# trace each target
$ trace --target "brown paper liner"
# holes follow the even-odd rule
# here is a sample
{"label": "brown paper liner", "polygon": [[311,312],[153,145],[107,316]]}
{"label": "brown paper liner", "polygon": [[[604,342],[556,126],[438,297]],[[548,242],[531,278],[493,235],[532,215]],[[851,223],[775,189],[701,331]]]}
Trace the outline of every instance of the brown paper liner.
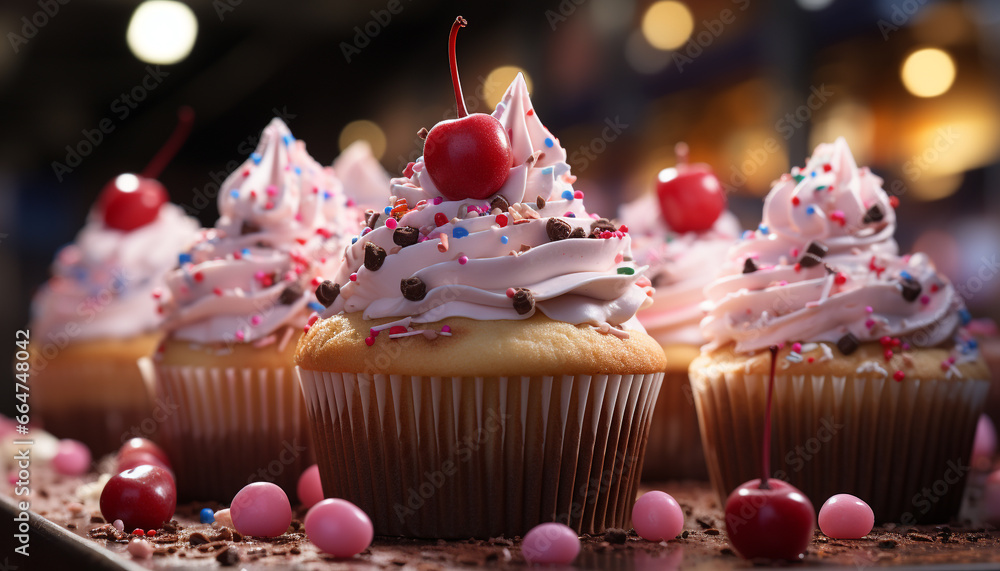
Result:
{"label": "brown paper liner", "polygon": [[481,538],[522,535],[540,522],[559,521],[582,533],[600,533],[608,527],[627,527],[635,498],[652,409],[663,374],[542,377],[447,378],[317,372],[299,369],[325,494],[354,502],[372,518],[376,534],[428,538]]}
{"label": "brown paper liner", "polygon": [[156,397],[172,406],[172,412],[163,423],[160,430],[161,442],[171,460],[176,477],[179,498],[187,500],[216,500],[228,503],[243,486],[256,481],[269,481],[281,486],[294,502],[298,478],[311,461],[309,438],[301,391],[291,368],[253,369],[190,367],[156,365],[152,388]]}
{"label": "brown paper liner", "polygon": [[[906,380],[780,375],[775,378],[771,462],[772,475],[789,482],[807,495],[817,509],[833,494],[850,493],[869,503],[878,522],[942,523],[958,513],[969,470],[969,461],[976,424],[990,383],[986,380]],[[723,502],[734,488],[761,475],[761,447],[768,376],[726,374],[706,369],[690,371],[711,481]]]}
{"label": "brown paper liner", "polygon": [[708,472],[703,451],[696,408],[687,371],[667,371],[654,409],[642,472],[642,480],[647,481],[678,480],[704,480],[708,478]]}

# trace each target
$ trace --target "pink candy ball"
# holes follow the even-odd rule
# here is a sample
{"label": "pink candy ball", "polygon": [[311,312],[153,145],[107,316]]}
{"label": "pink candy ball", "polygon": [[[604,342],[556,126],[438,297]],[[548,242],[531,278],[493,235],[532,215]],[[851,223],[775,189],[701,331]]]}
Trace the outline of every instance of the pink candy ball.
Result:
{"label": "pink candy ball", "polygon": [[682,532],[684,524],[684,514],[682,509],[673,497],[663,491],[651,491],[640,497],[633,507],[632,518],[633,527],[638,535],[649,541],[661,541],[673,539]]}
{"label": "pink candy ball", "polygon": [[234,527],[243,535],[269,537],[276,537],[284,534],[292,521],[292,513],[290,504],[286,494],[279,486],[268,482],[257,482],[246,486],[237,493],[230,508],[230,513]]}
{"label": "pink candy ball", "polygon": [[59,441],[57,451],[52,461],[53,466],[57,472],[63,475],[72,476],[82,475],[89,470],[91,462],[91,454],[89,448],[81,442],[70,439],[64,439]]}
{"label": "pink candy ball", "polygon": [[996,429],[994,424],[988,416],[984,414],[979,418],[975,435],[971,463],[973,468],[984,471],[989,470],[992,466],[993,458],[997,449],[997,442],[998,438]]}
{"label": "pink candy ball", "polygon": [[850,494],[837,494],[828,499],[820,509],[818,519],[820,530],[830,538],[839,539],[859,539],[865,537],[874,527],[874,513],[866,502]]}
{"label": "pink candy ball", "polygon": [[580,541],[577,533],[564,524],[552,522],[541,524],[531,529],[524,537],[522,544],[522,554],[529,563],[552,564],[568,565],[576,558],[580,551]]}
{"label": "pink candy ball", "polygon": [[325,499],[314,505],[306,514],[304,525],[308,539],[321,550],[339,558],[349,558],[363,551],[371,544],[374,534],[373,525],[367,514],[351,502],[340,499]]}
{"label": "pink candy ball", "polygon": [[140,559],[147,559],[153,556],[154,548],[148,541],[141,539],[135,539],[130,542],[127,547],[127,551],[131,554],[133,558]]}
{"label": "pink candy ball", "polygon": [[321,484],[318,465],[312,465],[303,472],[297,484],[297,495],[304,508],[308,509],[324,499],[324,495]]}

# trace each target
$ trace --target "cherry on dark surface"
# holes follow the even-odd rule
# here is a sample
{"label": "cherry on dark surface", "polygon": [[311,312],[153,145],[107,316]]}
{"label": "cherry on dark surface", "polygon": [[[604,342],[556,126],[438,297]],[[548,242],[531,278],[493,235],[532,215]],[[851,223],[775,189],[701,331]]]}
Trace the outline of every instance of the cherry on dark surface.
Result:
{"label": "cherry on dark surface", "polygon": [[688,149],[686,144],[678,143],[675,148],[678,161],[676,167],[665,169],[658,174],[656,187],[663,217],[671,229],[679,233],[706,231],[711,228],[726,207],[726,197],[720,181],[709,166],[703,163],[688,164]]}
{"label": "cherry on dark surface", "polygon": [[168,456],[164,450],[152,441],[148,439],[139,437],[135,437],[125,442],[119,450],[117,455],[117,459],[119,463],[135,452],[142,452],[150,454],[157,458],[168,467],[172,467]]}
{"label": "cherry on dark surface", "polygon": [[452,25],[449,40],[449,55],[452,77],[458,108],[458,118],[437,123],[426,136],[424,148],[424,159],[428,174],[442,195],[449,200],[484,199],[496,193],[507,180],[513,159],[509,136],[497,119],[490,115],[481,113],[468,114],[463,97],[457,68],[456,41],[458,30],[468,23],[460,15]]}
{"label": "cherry on dark surface", "polygon": [[156,178],[176,153],[188,135],[193,119],[193,113],[190,108],[184,107],[179,110],[179,124],[168,140],[141,174],[128,173],[120,175],[105,185],[98,199],[96,208],[103,213],[105,225],[111,228],[128,232],[146,225],[155,220],[161,207],[169,198],[164,187]]}
{"label": "cherry on dark surface", "polygon": [[815,510],[810,500],[800,491],[792,485],[780,480],[769,478],[771,411],[777,352],[778,348],[771,346],[771,368],[767,396],[763,440],[762,477],[745,483],[735,489],[726,500],[725,511],[727,534],[732,545],[743,557],[753,560],[757,559],[799,561],[804,558],[807,549],[813,537],[813,527],[816,519]]}
{"label": "cherry on dark surface", "polygon": [[176,507],[176,486],[173,478],[167,470],[156,466],[142,465],[115,475],[106,483],[100,498],[101,512],[106,521],[122,520],[126,529],[157,529],[173,517]]}

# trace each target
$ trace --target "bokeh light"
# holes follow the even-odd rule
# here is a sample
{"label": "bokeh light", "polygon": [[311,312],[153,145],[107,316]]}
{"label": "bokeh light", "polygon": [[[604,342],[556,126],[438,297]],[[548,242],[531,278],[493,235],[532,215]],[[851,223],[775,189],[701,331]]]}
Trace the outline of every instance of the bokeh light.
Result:
{"label": "bokeh light", "polygon": [[129,48],[136,57],[142,61],[154,64],[174,64],[186,58],[192,50],[198,31],[197,17],[186,4],[172,0],[148,0],[137,7],[132,16],[127,29],[126,37]]}
{"label": "bokeh light", "polygon": [[356,120],[347,124],[341,131],[338,142],[341,152],[345,149],[352,143],[358,140],[364,140],[368,142],[376,159],[381,159],[386,151],[387,141],[384,131],[374,122],[367,120]]}
{"label": "bokeh light", "polygon": [[956,69],[954,61],[948,53],[940,49],[934,48],[924,48],[911,53],[905,60],[901,69],[901,77],[904,85],[909,92],[916,96],[925,98],[938,96],[948,91],[954,82],[956,74]]}
{"label": "bokeh light", "polygon": [[516,66],[507,65],[498,67],[492,70],[486,77],[483,89],[484,98],[489,109],[484,112],[491,112],[494,107],[499,103],[507,89],[518,73],[521,73],[524,77],[526,85],[530,94],[532,90],[532,82],[530,76],[522,69]]}
{"label": "bokeh light", "polygon": [[661,50],[673,50],[683,45],[690,37],[694,27],[694,21],[691,12],[683,3],[671,0],[664,0],[652,4],[644,14],[642,22],[642,33],[650,45]]}

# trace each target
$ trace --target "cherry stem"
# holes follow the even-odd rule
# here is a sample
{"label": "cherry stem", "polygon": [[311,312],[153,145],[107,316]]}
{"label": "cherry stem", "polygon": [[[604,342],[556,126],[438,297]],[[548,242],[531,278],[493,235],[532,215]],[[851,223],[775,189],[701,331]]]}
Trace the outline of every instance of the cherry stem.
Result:
{"label": "cherry stem", "polygon": [[678,142],[675,146],[675,154],[678,165],[686,165],[688,162],[689,153],[689,149],[688,145],[684,142]]}
{"label": "cherry stem", "polygon": [[449,40],[449,56],[451,76],[453,83],[457,104],[459,118],[466,117],[468,113],[464,100],[458,73],[456,50],[456,43],[458,30],[467,25],[467,21],[463,17],[458,16],[453,24],[451,28]]}
{"label": "cherry stem", "polygon": [[771,345],[769,349],[771,356],[770,376],[767,390],[764,426],[762,468],[762,475],[760,482],[759,489],[770,489],[768,482],[770,468],[771,417],[772,402],[776,368],[776,358],[778,350],[777,346]]}
{"label": "cherry stem", "polygon": [[174,131],[161,148],[142,172],[141,177],[155,179],[174,157],[189,135],[194,117],[194,112],[189,106],[183,106],[178,111],[178,124]]}

